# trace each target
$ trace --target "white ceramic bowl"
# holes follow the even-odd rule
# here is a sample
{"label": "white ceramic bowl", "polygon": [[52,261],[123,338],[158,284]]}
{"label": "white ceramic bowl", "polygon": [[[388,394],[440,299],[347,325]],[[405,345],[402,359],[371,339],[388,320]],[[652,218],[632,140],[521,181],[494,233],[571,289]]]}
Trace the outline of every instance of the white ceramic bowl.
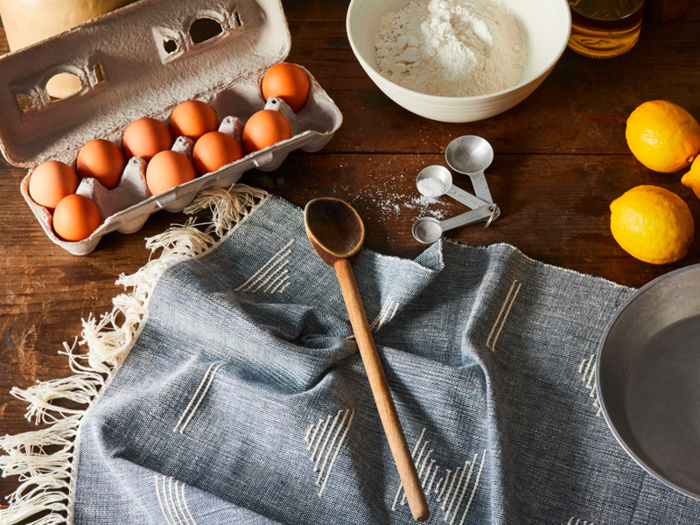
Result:
{"label": "white ceramic bowl", "polygon": [[520,82],[514,87],[492,94],[468,97],[441,97],[416,92],[400,86],[382,76],[376,67],[375,50],[375,38],[381,17],[385,14],[405,7],[411,0],[352,0],[347,13],[346,28],[351,47],[363,68],[374,82],[387,96],[406,109],[418,115],[443,122],[471,122],[485,119],[501,113],[520,103],[542,83],[566,49],[571,30],[571,15],[567,0],[503,0],[513,10],[525,33],[529,46],[529,60]]}

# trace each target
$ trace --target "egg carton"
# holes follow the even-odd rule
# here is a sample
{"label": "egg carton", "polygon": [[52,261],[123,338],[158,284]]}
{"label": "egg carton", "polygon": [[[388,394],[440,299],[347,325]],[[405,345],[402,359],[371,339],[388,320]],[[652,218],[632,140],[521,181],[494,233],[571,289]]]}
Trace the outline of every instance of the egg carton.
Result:
{"label": "egg carton", "polygon": [[[142,228],[150,215],[162,209],[180,213],[201,190],[209,187],[230,187],[248,170],[256,168],[267,172],[278,168],[292,150],[318,151],[328,143],[343,121],[340,110],[307,70],[311,89],[306,103],[296,114],[283,100],[272,97],[265,102],[260,87],[265,70],[286,58],[292,43],[280,0],[141,0],[42,42],[0,58],[0,149],[10,164],[30,169],[20,186],[22,194],[50,239],[74,255],[86,255],[94,250],[103,236],[114,231],[131,234]],[[211,104],[221,120],[220,130],[240,142],[244,122],[262,108],[280,111],[291,123],[292,137],[158,195],[151,195],[145,182],[145,161],[139,158],[128,160],[118,187],[108,190],[93,178],[82,179],[77,192],[95,200],[104,222],[87,240],[67,243],[53,232],[51,212],[33,202],[27,188],[34,167],[47,160],[60,160],[74,167],[79,149],[92,139],[103,138],[120,145],[124,131],[130,123],[142,117],[152,117],[167,124],[175,106],[191,98]],[[78,93],[65,99],[50,100],[45,84],[57,74],[76,74],[82,86]],[[222,32],[200,43],[191,29],[201,19],[218,22]],[[179,136],[172,147],[191,158],[192,140]]]}

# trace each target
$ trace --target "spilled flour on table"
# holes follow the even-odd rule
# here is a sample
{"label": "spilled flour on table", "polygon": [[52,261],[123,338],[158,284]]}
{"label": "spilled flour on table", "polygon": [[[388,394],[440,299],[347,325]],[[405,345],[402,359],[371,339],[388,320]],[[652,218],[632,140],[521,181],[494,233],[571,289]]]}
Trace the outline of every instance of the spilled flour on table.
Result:
{"label": "spilled flour on table", "polygon": [[388,13],[381,20],[375,42],[377,65],[380,73],[388,79],[408,89],[426,94],[457,97],[490,94],[512,87],[519,82],[528,60],[529,54],[524,32],[511,9],[499,0],[415,0],[402,9]]}
{"label": "spilled flour on table", "polygon": [[352,203],[361,202],[367,205],[370,205],[377,210],[378,214],[382,219],[386,219],[392,216],[400,216],[403,209],[414,211],[416,218],[422,217],[427,215],[440,219],[446,218],[446,210],[438,208],[443,204],[441,200],[436,198],[427,197],[420,195],[409,195],[389,190],[378,188],[374,189],[357,195],[352,199]]}
{"label": "spilled flour on table", "polygon": [[[425,216],[430,216],[440,220],[446,218],[448,211],[448,203],[441,199],[421,196],[415,188],[410,192],[405,192],[403,186],[398,179],[404,179],[404,175],[402,174],[397,177],[390,177],[386,179],[375,181],[373,185],[367,188],[363,188],[361,193],[357,193],[350,201],[355,206],[359,203],[365,208],[371,208],[376,211],[378,217],[384,220],[400,216],[404,210],[409,210],[415,219]],[[333,193],[345,193],[351,191],[349,187],[336,186]]]}

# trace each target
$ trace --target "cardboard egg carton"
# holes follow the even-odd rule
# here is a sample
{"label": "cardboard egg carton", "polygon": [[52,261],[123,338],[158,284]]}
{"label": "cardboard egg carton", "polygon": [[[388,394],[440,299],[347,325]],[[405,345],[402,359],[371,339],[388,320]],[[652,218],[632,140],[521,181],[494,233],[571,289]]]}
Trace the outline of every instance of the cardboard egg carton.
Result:
{"label": "cardboard egg carton", "polygon": [[[249,169],[273,170],[279,167],[291,151],[299,149],[312,153],[324,147],[343,122],[339,109],[307,70],[311,88],[307,102],[296,114],[280,99],[263,100],[260,86],[265,70],[286,58],[292,42],[280,0],[142,0],[42,42],[0,58],[0,150],[11,165],[29,168],[20,190],[50,239],[74,255],[84,255],[93,251],[103,236],[113,231],[132,233],[143,227],[149,215],[163,209],[173,212],[182,211],[204,187],[230,187]],[[244,122],[254,113],[264,108],[282,112],[289,119],[294,136],[192,181],[152,197],[145,182],[145,161],[136,157],[127,162],[120,184],[110,191],[92,178],[82,180],[77,192],[93,199],[100,209],[104,223],[86,240],[66,243],[53,232],[51,212],[33,202],[28,193],[29,179],[35,166],[49,159],[64,161],[74,168],[79,149],[92,139],[103,138],[120,145],[124,131],[130,123],[142,117],[152,117],[167,124],[173,110],[182,100],[198,99],[212,105],[221,120],[220,130],[240,141]],[[72,73],[80,79],[82,89],[71,97],[51,101],[45,87],[48,80],[60,73]],[[204,19],[214,20],[222,28],[219,34],[201,43],[191,32],[193,22]],[[172,147],[191,158],[192,140],[179,136]]]}

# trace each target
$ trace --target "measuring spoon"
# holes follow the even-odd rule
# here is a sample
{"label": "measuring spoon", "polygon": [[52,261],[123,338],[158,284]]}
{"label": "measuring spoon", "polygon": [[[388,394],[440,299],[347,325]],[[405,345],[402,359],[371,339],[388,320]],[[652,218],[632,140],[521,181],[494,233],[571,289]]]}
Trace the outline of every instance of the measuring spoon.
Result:
{"label": "measuring spoon", "polygon": [[[423,196],[435,198],[445,195],[448,195],[463,204],[472,209],[477,209],[493,203],[487,202],[453,185],[451,173],[447,168],[439,165],[425,167],[418,175],[416,181],[417,189]],[[420,183],[423,180],[434,180],[439,182],[443,188],[443,192],[438,195],[431,193],[425,192]]]}
{"label": "measuring spoon", "polygon": [[423,244],[432,244],[442,238],[444,232],[450,230],[463,226],[487,220],[486,228],[500,215],[500,210],[497,204],[491,204],[473,210],[443,221],[430,217],[423,217],[415,221],[412,228],[412,234],[417,241]]}
{"label": "measuring spoon", "polygon": [[445,153],[446,160],[449,166],[456,172],[467,175],[471,178],[474,188],[477,197],[490,203],[494,202],[493,201],[485,176],[484,172],[492,163],[494,156],[494,152],[489,142],[482,138],[477,136],[468,135],[455,138],[447,147]]}

